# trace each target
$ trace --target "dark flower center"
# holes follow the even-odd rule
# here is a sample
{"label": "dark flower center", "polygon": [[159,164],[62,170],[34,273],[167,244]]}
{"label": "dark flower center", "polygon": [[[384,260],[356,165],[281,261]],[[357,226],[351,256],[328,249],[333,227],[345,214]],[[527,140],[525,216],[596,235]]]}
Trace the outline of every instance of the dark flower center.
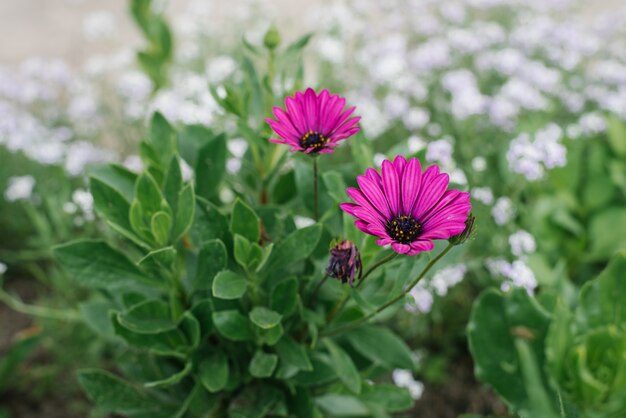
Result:
{"label": "dark flower center", "polygon": [[421,225],[413,217],[402,215],[389,220],[386,225],[387,231],[392,239],[399,243],[406,244],[413,242],[417,239],[421,231]]}
{"label": "dark flower center", "polygon": [[302,137],[300,141],[303,148],[308,149],[312,148],[317,151],[327,144],[329,139],[321,134],[317,132],[310,131]]}

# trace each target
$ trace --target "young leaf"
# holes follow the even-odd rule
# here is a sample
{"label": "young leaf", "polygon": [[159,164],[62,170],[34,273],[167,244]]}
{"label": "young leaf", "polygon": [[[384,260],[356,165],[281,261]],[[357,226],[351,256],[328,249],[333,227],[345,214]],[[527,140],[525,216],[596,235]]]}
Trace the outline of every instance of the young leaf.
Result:
{"label": "young leaf", "polygon": [[146,275],[121,253],[115,250],[103,241],[97,241],[81,240],[58,246],[54,248],[55,257],[68,272],[83,286],[96,289],[108,289],[131,286],[138,283],[161,287],[165,285],[157,278]]}
{"label": "young leaf", "polygon": [[207,358],[201,361],[199,367],[200,379],[203,385],[209,392],[214,393],[222,390],[226,385],[229,375],[229,367],[227,358],[223,353],[218,351],[213,353]]}
{"label": "young leaf", "polygon": [[178,196],[178,204],[175,217],[174,227],[172,231],[172,237],[174,241],[177,241],[180,237],[184,235],[191,226],[194,218],[195,200],[195,196],[193,187],[191,183],[190,183],[183,187]]}
{"label": "young leaf", "polygon": [[245,294],[247,286],[247,281],[245,277],[228,270],[225,270],[218,273],[213,280],[212,291],[214,296],[221,299],[237,299],[241,297]]}
{"label": "young leaf", "polygon": [[242,341],[251,340],[253,336],[248,318],[244,316],[237,310],[226,310],[222,311],[214,312],[212,316],[213,322],[219,333],[227,339],[234,341]]}
{"label": "young leaf", "polygon": [[250,242],[255,243],[259,241],[260,237],[260,221],[253,209],[241,200],[237,199],[234,205],[232,214],[230,227],[233,235],[239,234]]}
{"label": "young leaf", "polygon": [[110,222],[127,231],[131,232],[131,227],[129,219],[130,204],[119,191],[113,188],[96,178],[90,178],[90,191],[93,197],[95,210],[105,219]]}
{"label": "young leaf", "polygon": [[315,401],[318,406],[331,416],[370,416],[370,413],[366,406],[357,398],[352,396],[330,393],[316,398]]}
{"label": "young leaf", "polygon": [[193,367],[193,362],[189,361],[185,363],[184,368],[178,372],[166,378],[154,381],[144,383],[144,387],[148,388],[163,387],[168,387],[174,385],[178,383],[192,371]]}
{"label": "young leaf", "polygon": [[324,341],[325,345],[329,352],[334,367],[340,379],[350,391],[356,394],[361,393],[361,380],[360,375],[350,356],[341,348],[330,339],[326,338]]}
{"label": "young leaf", "polygon": [[250,363],[249,367],[249,371],[252,376],[259,378],[265,378],[270,377],[275,369],[278,362],[278,356],[275,354],[269,354],[259,350],[255,354]]}
{"label": "young leaf", "polygon": [[254,324],[263,329],[269,329],[279,324],[282,318],[280,314],[267,308],[263,307],[254,307],[250,313],[250,319]]}
{"label": "young leaf", "polygon": [[166,244],[170,235],[170,231],[172,226],[172,219],[170,215],[163,211],[159,211],[154,214],[151,219],[151,231],[157,243],[162,246]]}

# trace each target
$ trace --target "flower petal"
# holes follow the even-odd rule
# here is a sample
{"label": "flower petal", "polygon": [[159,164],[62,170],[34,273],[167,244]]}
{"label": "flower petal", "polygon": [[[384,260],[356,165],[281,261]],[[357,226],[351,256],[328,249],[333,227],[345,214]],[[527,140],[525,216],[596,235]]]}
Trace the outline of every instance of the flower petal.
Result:
{"label": "flower petal", "polygon": [[382,162],[382,172],[383,188],[393,216],[399,215],[400,207],[400,182],[394,166],[388,159]]}
{"label": "flower petal", "polygon": [[421,187],[421,179],[422,175],[421,164],[416,158],[412,158],[407,163],[403,174],[402,183],[402,197],[403,213],[407,215],[412,213],[412,210]]}
{"label": "flower petal", "polygon": [[390,209],[387,201],[384,194],[378,185],[371,180],[365,176],[358,176],[357,181],[364,196],[370,201],[372,206],[381,213],[383,214],[386,219],[390,219],[392,217]]}

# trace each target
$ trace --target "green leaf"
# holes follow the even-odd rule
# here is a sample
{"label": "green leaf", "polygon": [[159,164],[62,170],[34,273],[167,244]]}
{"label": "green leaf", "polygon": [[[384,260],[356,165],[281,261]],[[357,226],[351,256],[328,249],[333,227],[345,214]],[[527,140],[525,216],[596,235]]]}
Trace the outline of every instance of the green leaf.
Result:
{"label": "green leaf", "polygon": [[263,270],[266,271],[271,271],[279,266],[284,267],[303,260],[307,258],[313,251],[317,245],[321,236],[322,228],[319,224],[315,224],[308,227],[296,230],[287,236],[285,240],[276,247]]}
{"label": "green leaf", "polygon": [[278,356],[275,354],[269,354],[259,350],[255,354],[250,363],[249,367],[249,371],[252,376],[259,378],[266,378],[271,376],[275,369],[278,362]]}
{"label": "green leaf", "polygon": [[171,160],[169,166],[163,185],[163,195],[175,214],[178,207],[178,196],[183,186],[183,180],[178,155],[174,155]]}
{"label": "green leaf", "polygon": [[626,299],[626,251],[622,250],[614,255],[607,266],[597,278],[586,283],[581,290],[579,296],[579,303],[576,312],[577,323],[582,328],[588,330],[599,327],[613,325],[620,327],[626,327],[626,312],[623,308],[623,303]]}
{"label": "green leaf", "polygon": [[284,334],[284,329],[281,323],[271,328],[267,329],[260,329],[258,333],[259,335],[259,342],[266,345],[271,346],[275,345],[282,337]]}
{"label": "green leaf", "polygon": [[170,235],[170,231],[172,226],[172,219],[170,215],[163,211],[159,211],[154,214],[151,219],[151,230],[152,234],[159,245],[165,245],[168,241]]}
{"label": "green leaf", "polygon": [[78,372],[78,381],[89,397],[96,405],[100,411],[107,412],[113,412],[126,415],[132,415],[142,413],[157,412],[161,406],[158,403],[150,399],[144,394],[127,382],[108,372],[100,370],[87,369]]}
{"label": "green leaf", "polygon": [[346,185],[342,177],[338,172],[334,171],[328,171],[322,174],[322,178],[327,189],[329,194],[337,205],[346,201],[347,196],[346,191]]}
{"label": "green leaf", "polygon": [[102,241],[81,240],[55,247],[54,252],[55,257],[66,270],[83,286],[96,289],[110,289],[131,286],[135,284],[146,284],[161,287],[165,286],[158,279],[147,276],[122,254],[118,252]]}
{"label": "green leaf", "polygon": [[169,164],[176,151],[177,146],[176,141],[176,134],[173,128],[162,114],[158,112],[155,112],[150,123],[150,141],[159,153],[161,166],[164,168]]}
{"label": "green leaf", "polygon": [[406,345],[404,341],[387,329],[376,326],[365,326],[351,331],[345,335],[346,337],[355,350],[372,361],[390,369],[399,368],[412,370],[415,368],[410,349]]}
{"label": "green leaf", "polygon": [[179,323],[171,319],[170,310],[167,303],[156,300],[147,300],[132,307],[126,312],[118,316],[119,323],[126,328],[134,332],[144,334],[155,334],[176,329]]}
{"label": "green leaf", "polygon": [[360,375],[350,356],[340,347],[330,339],[327,338],[323,340],[327,349],[328,349],[333,366],[337,373],[340,379],[349,390],[356,394],[361,393],[361,380]]}
{"label": "green leaf", "polygon": [[194,217],[195,201],[195,196],[193,187],[191,183],[190,183],[183,187],[178,196],[178,206],[176,211],[174,227],[172,234],[173,241],[176,241],[186,233],[192,225]]}
{"label": "green leaf", "polygon": [[130,204],[119,191],[96,178],[90,178],[90,191],[94,200],[94,206],[97,212],[106,220],[114,224],[127,231],[131,231],[131,226],[129,220],[129,216]]}
{"label": "green leaf", "polygon": [[267,308],[258,306],[253,308],[249,315],[250,319],[254,324],[263,329],[268,329],[272,328],[280,323],[282,316],[278,313]]}
{"label": "green leaf", "polygon": [[275,347],[282,362],[292,366],[299,370],[310,371],[314,369],[304,346],[298,344],[290,336],[284,336],[276,345]]}
{"label": "green leaf", "polygon": [[213,353],[207,358],[201,361],[199,367],[200,379],[203,385],[209,392],[214,393],[223,390],[228,380],[229,372],[229,367],[227,358],[223,353],[218,351]]}
{"label": "green leaf", "polygon": [[285,52],[285,54],[289,54],[298,52],[302,50],[308,43],[314,34],[315,33],[308,33],[303,36],[288,46]]}
{"label": "green leaf", "polygon": [[358,172],[364,173],[368,168],[372,167],[373,161],[374,152],[372,146],[372,142],[366,138],[362,135],[356,135],[350,142],[352,154],[353,159],[356,165]]}
{"label": "green leaf", "polygon": [[164,204],[166,204],[164,200],[158,185],[153,177],[147,172],[143,172],[137,180],[135,192],[135,198],[139,201],[144,212],[149,216],[161,210]]}
{"label": "green leaf", "polygon": [[144,387],[148,388],[163,387],[168,387],[177,384],[191,372],[193,368],[193,363],[190,361],[186,362],[184,368],[178,372],[166,378],[150,382],[144,383]]}
{"label": "green leaf", "polygon": [[[611,207],[595,215],[591,220],[589,228],[590,253],[588,257],[593,260],[608,259],[615,251],[626,247],[626,208],[620,207]],[[606,232],[611,230],[611,234]]]}
{"label": "green leaf", "polygon": [[213,280],[212,291],[214,296],[221,299],[237,299],[241,297],[245,294],[247,287],[247,281],[245,277],[228,270],[225,270],[218,273]]}
{"label": "green leaf", "polygon": [[290,316],[296,309],[298,300],[298,284],[296,278],[293,277],[277,284],[274,288],[271,294],[270,304],[270,308],[275,311],[286,317]]}
{"label": "green leaf", "polygon": [[181,331],[177,329],[156,334],[141,334],[131,331],[120,324],[119,319],[120,314],[111,316],[113,327],[116,335],[124,339],[130,345],[148,350],[148,352],[160,355],[176,357],[181,359],[185,357],[188,346],[186,338]]}
{"label": "green leaf", "polygon": [[192,241],[196,246],[200,247],[206,242],[211,239],[220,239],[228,249],[231,245],[232,241],[229,226],[228,220],[218,209],[215,205],[201,198],[196,199],[197,204],[193,226],[189,231]]}
{"label": "green leaf", "polygon": [[626,126],[623,121],[619,118],[613,115],[608,118],[608,135],[609,143],[616,154],[622,157],[626,156]]}
{"label": "green leaf", "polygon": [[40,331],[28,334],[24,333],[16,335],[9,345],[8,349],[3,349],[2,357],[0,357],[0,390],[8,389],[14,382],[15,370],[19,365],[23,363],[32,352],[39,347],[39,343],[42,336]]}
{"label": "green leaf", "polygon": [[[529,394],[522,373],[522,368],[515,343],[517,339],[524,339],[529,343],[535,357],[542,370],[545,360],[544,343],[550,320],[549,316],[525,290],[517,288],[505,295],[493,289],[485,290],[474,304],[468,327],[469,344],[475,363],[475,374],[481,380],[491,385],[509,404],[516,411],[528,411],[530,407]],[[544,375],[543,382],[547,388],[547,379]]]}
{"label": "green leaf", "polygon": [[370,416],[370,413],[366,406],[357,398],[355,396],[335,394],[330,393],[316,398],[315,403],[330,416],[336,417],[347,416]]}
{"label": "green leaf", "polygon": [[137,264],[147,272],[156,277],[164,277],[164,282],[166,279],[165,273],[171,271],[172,266],[175,261],[177,253],[173,246],[169,246],[156,250],[152,251],[142,258]]}
{"label": "green leaf", "polygon": [[218,272],[222,271],[226,266],[228,257],[226,248],[223,242],[218,239],[206,241],[198,254],[197,261],[196,273],[194,277],[192,286],[194,290],[211,289],[213,281]]}
{"label": "green leaf", "polygon": [[80,313],[83,320],[88,327],[99,336],[109,341],[114,340],[119,341],[115,335],[113,326],[110,319],[110,313],[116,309],[116,306],[112,302],[105,300],[91,299],[80,304],[79,307]]}
{"label": "green leaf", "polygon": [[237,199],[234,205],[231,220],[230,228],[233,235],[238,234],[245,238],[252,243],[258,242],[260,238],[260,221],[253,209],[241,200]]}
{"label": "green leaf", "polygon": [[213,138],[199,150],[195,167],[196,192],[198,195],[210,200],[216,200],[219,194],[219,186],[226,170],[227,147],[226,146],[226,136],[222,134]]}
{"label": "green leaf", "polygon": [[392,384],[384,384],[364,385],[363,390],[363,394],[359,397],[364,403],[379,405],[385,410],[392,413],[402,412],[413,407],[414,402],[410,394],[407,389],[396,386]]}
{"label": "green leaf", "polygon": [[135,184],[138,176],[124,167],[116,164],[108,164],[106,165],[96,165],[88,167],[88,173],[91,180],[95,179],[118,192],[127,202],[131,202],[134,198],[135,188]]}
{"label": "green leaf", "polygon": [[227,339],[234,341],[242,341],[251,340],[253,336],[248,318],[244,316],[237,310],[226,310],[224,311],[214,312],[212,317],[214,325],[220,334]]}

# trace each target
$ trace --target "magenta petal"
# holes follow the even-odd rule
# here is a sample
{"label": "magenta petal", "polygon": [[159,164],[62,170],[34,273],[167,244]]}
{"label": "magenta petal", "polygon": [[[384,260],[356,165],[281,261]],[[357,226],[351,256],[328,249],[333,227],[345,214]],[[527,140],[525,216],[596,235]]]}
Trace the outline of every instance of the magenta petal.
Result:
{"label": "magenta petal", "polygon": [[408,161],[404,171],[402,186],[402,193],[403,213],[407,215],[412,213],[412,210],[421,187],[421,182],[420,182],[422,174],[421,170],[421,166],[418,160],[413,158]]}
{"label": "magenta petal", "polygon": [[391,161],[385,160],[382,165],[382,172],[383,188],[393,216],[400,215],[400,184],[398,175]]}
{"label": "magenta petal", "polygon": [[419,240],[413,242],[409,244],[411,248],[411,250],[406,254],[411,255],[415,255],[421,252],[430,251],[434,250],[434,244],[430,241],[423,240]]}
{"label": "magenta petal", "polygon": [[391,238],[387,237],[385,237],[378,239],[376,242],[377,245],[383,246],[390,245],[394,242]]}
{"label": "magenta petal", "polygon": [[287,97],[285,100],[285,105],[287,109],[287,112],[294,126],[298,132],[302,135],[309,130],[306,124],[302,111],[300,104],[295,98],[291,97]]}
{"label": "magenta petal", "polygon": [[370,201],[372,206],[377,210],[383,214],[387,219],[391,218],[391,213],[385,196],[379,186],[367,177],[365,176],[358,176],[357,181],[360,187],[362,192],[366,198]]}
{"label": "magenta petal", "polygon": [[443,195],[449,183],[449,178],[447,174],[439,174],[439,168],[431,165],[423,175],[420,188],[420,192],[412,211],[413,216],[418,220],[435,205],[435,204]]}

